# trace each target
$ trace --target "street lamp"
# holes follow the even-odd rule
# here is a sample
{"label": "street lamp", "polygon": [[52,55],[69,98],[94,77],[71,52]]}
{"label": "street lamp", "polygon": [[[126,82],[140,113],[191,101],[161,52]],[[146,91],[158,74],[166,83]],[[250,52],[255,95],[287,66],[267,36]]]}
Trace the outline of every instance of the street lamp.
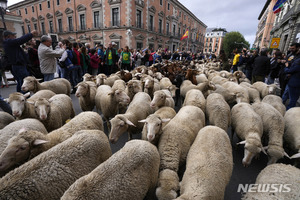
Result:
{"label": "street lamp", "polygon": [[1,17],[3,22],[4,30],[6,30],[6,26],[4,16],[5,13],[6,15],[7,1],[8,0],[0,0],[0,11]]}

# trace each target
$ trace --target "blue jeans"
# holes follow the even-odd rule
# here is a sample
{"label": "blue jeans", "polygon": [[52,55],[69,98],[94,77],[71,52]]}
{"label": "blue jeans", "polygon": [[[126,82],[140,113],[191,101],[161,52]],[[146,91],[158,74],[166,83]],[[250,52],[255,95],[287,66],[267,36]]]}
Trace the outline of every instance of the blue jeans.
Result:
{"label": "blue jeans", "polygon": [[4,100],[1,96],[0,94],[0,108],[4,111],[10,114],[12,114],[12,112],[11,108],[8,103],[4,101]]}
{"label": "blue jeans", "polygon": [[47,81],[49,81],[54,79],[54,73],[50,74],[44,74],[44,79],[45,83]]}
{"label": "blue jeans", "polygon": [[25,65],[12,65],[12,69],[11,72],[17,82],[17,92],[22,92],[21,89],[21,87],[23,83],[23,79],[28,76],[29,76],[29,71],[28,73],[27,69]]}
{"label": "blue jeans", "polygon": [[282,96],[282,100],[283,104],[285,104],[289,97],[289,88],[287,84],[286,86]]}
{"label": "blue jeans", "polygon": [[73,89],[80,81],[79,75],[79,71],[81,67],[81,66],[74,65],[74,67],[73,65],[70,69],[69,67],[70,73],[70,81],[72,85]]}
{"label": "blue jeans", "polygon": [[269,84],[273,84],[275,79],[271,78],[269,74],[267,80],[266,84],[271,85]]}
{"label": "blue jeans", "polygon": [[245,72],[246,77],[251,81],[252,79],[252,70],[250,69],[246,69]]}
{"label": "blue jeans", "polygon": [[297,100],[299,99],[300,93],[300,88],[298,87],[294,87],[288,86],[288,91],[290,100],[288,106],[287,105],[287,110],[296,106]]}

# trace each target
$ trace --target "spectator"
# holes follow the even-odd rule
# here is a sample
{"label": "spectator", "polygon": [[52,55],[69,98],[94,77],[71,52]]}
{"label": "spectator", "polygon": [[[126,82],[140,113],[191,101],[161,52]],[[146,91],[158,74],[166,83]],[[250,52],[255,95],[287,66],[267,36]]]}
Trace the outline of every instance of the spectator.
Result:
{"label": "spectator", "polygon": [[239,59],[240,55],[238,50],[234,50],[233,52],[234,56],[232,65],[231,70],[231,71],[233,74],[236,70],[237,72],[237,68],[239,61]]}
{"label": "spectator", "polygon": [[66,47],[61,45],[62,46],[57,46],[55,50],[52,49],[51,44],[52,46],[52,41],[51,37],[47,36],[48,35],[43,35],[41,38],[41,43],[38,49],[38,56],[39,58],[41,71],[44,76],[44,81],[49,81],[54,79],[54,74],[56,71],[56,62],[57,64],[56,58],[61,57]]}
{"label": "spectator", "polygon": [[36,47],[36,41],[34,38],[26,43],[28,48],[28,55],[29,61],[28,68],[30,75],[35,77],[39,79],[43,79],[43,74],[41,72],[39,60],[38,53],[38,51]]}
{"label": "spectator", "polygon": [[93,75],[97,75],[99,66],[99,64],[101,60],[98,56],[98,55],[95,49],[91,49],[90,56],[91,73]]}
{"label": "spectator", "polygon": [[64,40],[62,41],[63,45],[66,45],[66,51],[64,52],[59,60],[60,62],[64,62],[65,68],[60,68],[60,77],[64,78],[68,80],[70,80],[70,71],[73,67],[73,65],[72,60],[71,62],[73,56],[72,55],[72,44],[68,41],[70,40]]}
{"label": "spectator", "polygon": [[230,69],[230,67],[228,61],[228,57],[226,55],[224,50],[221,50],[220,52],[219,59],[222,63],[222,70],[224,70],[229,71]]}
{"label": "spectator", "polygon": [[82,46],[80,50],[81,50],[82,61],[84,62],[82,64],[83,68],[82,66],[83,71],[83,75],[88,72],[88,71],[90,68],[90,57],[87,52],[87,50],[85,46]]}
{"label": "spectator", "polygon": [[135,56],[136,62],[136,67],[140,66],[142,62],[143,56],[141,50],[137,50],[136,57]]}
{"label": "spectator", "polygon": [[114,73],[116,71],[118,62],[118,56],[116,50],[112,47],[112,43],[109,43],[109,47],[106,50],[104,54],[104,60],[103,58],[104,68],[104,72],[108,77],[112,72]]}
{"label": "spectator", "polygon": [[282,65],[284,65],[281,61],[282,57],[282,53],[280,51],[276,51],[273,55],[273,56],[270,61],[270,72],[267,79],[267,84],[273,84],[276,77],[277,78],[278,78],[279,72],[282,67],[285,67]]}
{"label": "spectator", "polygon": [[87,51],[87,54],[91,53],[90,52],[91,47],[90,49],[90,43],[85,43],[85,47]]}
{"label": "spectator", "polygon": [[247,63],[245,69],[245,74],[247,78],[251,81],[252,79],[252,74],[254,62],[255,58],[258,57],[258,52],[257,50],[253,50],[253,52],[250,52],[250,55],[247,61]]}
{"label": "spectator", "polygon": [[[8,89],[9,85],[8,87],[8,83],[5,73],[5,69],[6,71],[4,64],[4,62],[2,66],[2,60],[0,60],[0,85],[2,89],[5,85]],[[2,50],[0,53],[0,58],[2,58]],[[4,82],[3,84],[2,82],[2,78]]]}
{"label": "spectator", "polygon": [[14,33],[10,31],[4,31],[3,34],[4,39],[3,44],[5,53],[8,59],[8,62],[12,65],[12,69],[11,71],[13,75],[17,82],[17,92],[21,92],[21,87],[23,83],[23,79],[29,75],[29,74],[26,67],[27,61],[27,57],[25,53],[21,48],[20,46],[28,41],[38,34],[36,30],[34,30],[34,31],[19,38],[16,38],[16,33]]}
{"label": "spectator", "polygon": [[73,84],[73,89],[72,93],[74,93],[75,95],[76,89],[74,87],[80,82],[83,75],[82,72],[82,66],[83,62],[81,54],[78,50],[79,48],[79,46],[77,42],[74,42],[72,46],[73,46],[72,53],[72,61],[73,65],[74,65],[72,70],[71,71],[71,77]]}
{"label": "spectator", "polygon": [[252,77],[252,83],[259,81],[265,82],[265,79],[268,74],[269,74],[270,68],[270,61],[268,57],[267,56],[268,50],[266,49],[262,49],[261,52],[260,57],[259,55],[256,59],[255,57],[253,68]]}
{"label": "spectator", "polygon": [[98,56],[100,59],[98,70],[98,74],[100,73],[104,73],[103,66],[104,53],[104,49],[102,44],[100,44],[98,50],[97,55],[98,53]]}
{"label": "spectator", "polygon": [[132,69],[132,64],[131,53],[130,53],[128,45],[127,47],[126,45],[124,49],[121,53],[119,61],[121,64],[121,69],[123,70],[127,70],[131,71]]}

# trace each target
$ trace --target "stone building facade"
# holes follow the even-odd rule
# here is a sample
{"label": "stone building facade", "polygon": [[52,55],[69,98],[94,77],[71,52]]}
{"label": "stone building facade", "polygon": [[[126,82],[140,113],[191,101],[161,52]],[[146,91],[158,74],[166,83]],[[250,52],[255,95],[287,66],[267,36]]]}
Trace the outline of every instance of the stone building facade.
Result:
{"label": "stone building facade", "polygon": [[67,39],[73,42],[79,39],[84,43],[91,43],[92,46],[98,42],[107,46],[109,42],[115,42],[120,47],[128,46],[132,48],[142,49],[148,47],[155,50],[159,48],[167,48],[172,51],[178,49],[182,50],[186,47],[187,39],[180,41],[180,38],[188,28],[189,32],[189,43],[188,50],[197,51],[203,50],[205,32],[207,26],[177,0],[26,0],[13,5],[8,8],[11,12],[21,16],[24,23],[23,28],[23,34],[35,29],[42,34],[57,34],[58,40]]}
{"label": "stone building facade", "polygon": [[213,53],[218,56],[220,53],[220,49],[221,51],[222,47],[223,40],[227,32],[225,28],[208,28],[205,35],[204,52],[205,53]]}
{"label": "stone building facade", "polygon": [[270,34],[270,38],[280,38],[279,49],[284,53],[286,53],[292,43],[296,42],[300,43],[300,1],[298,0],[290,0],[286,2],[285,3],[281,12],[277,14],[276,15],[273,27]]}

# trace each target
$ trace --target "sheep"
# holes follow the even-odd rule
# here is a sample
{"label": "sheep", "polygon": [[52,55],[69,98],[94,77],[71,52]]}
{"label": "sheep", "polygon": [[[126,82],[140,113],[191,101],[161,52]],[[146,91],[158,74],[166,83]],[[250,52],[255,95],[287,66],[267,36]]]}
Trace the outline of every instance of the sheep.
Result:
{"label": "sheep", "polygon": [[268,94],[270,95],[266,95],[262,100],[262,102],[267,103],[271,105],[276,109],[283,115],[281,116],[284,116],[286,112],[286,108],[284,104],[282,102],[282,98],[276,95]]}
{"label": "sheep", "polygon": [[108,78],[107,77],[105,74],[101,73],[97,75],[96,78],[96,86],[99,87],[99,86],[104,84],[104,80]]}
{"label": "sheep", "polygon": [[163,107],[159,109],[153,114],[149,115],[146,119],[138,121],[144,124],[142,132],[142,139],[150,142],[155,145],[157,145],[161,134],[162,134],[162,130],[165,125],[176,115],[176,111],[173,108],[169,107]]}
{"label": "sheep", "polygon": [[208,80],[205,74],[199,74],[197,75],[196,76],[197,84],[202,83],[208,81]]}
{"label": "sheep", "polygon": [[95,80],[95,76],[92,75],[88,73],[85,73],[83,76],[83,82],[89,81],[94,82]]}
{"label": "sheep", "polygon": [[192,146],[191,147],[187,156],[187,160],[186,169],[180,184],[180,196],[175,200],[196,199],[216,199],[223,200],[226,186],[229,182],[232,174],[233,164],[232,147],[228,136],[226,132],[218,127],[212,126],[206,126],[200,130]]}
{"label": "sheep", "polygon": [[252,103],[256,103],[261,102],[260,94],[258,90],[251,85],[252,84],[245,82],[241,82],[243,83],[238,84],[248,90],[249,96],[249,101]]}
{"label": "sheep", "polygon": [[[124,80],[116,80],[113,85],[112,88],[113,90],[117,90],[118,89],[124,91],[126,90],[126,84]],[[129,103],[120,102],[119,105],[119,114],[122,114],[126,112],[127,107]]]}
{"label": "sheep", "polygon": [[[0,130],[0,158],[2,157],[3,152],[7,146],[8,145],[8,141],[13,137],[19,134],[19,131],[24,129],[31,130],[39,131],[42,134],[47,134],[47,131],[43,124],[38,120],[29,118],[29,119],[18,120],[11,123]],[[0,159],[0,173],[0,177],[4,175],[7,171],[11,169],[10,167],[6,167]],[[12,153],[17,155],[21,153],[15,149]],[[21,146],[17,146],[14,148],[21,148]]]}
{"label": "sheep", "polygon": [[16,120],[15,119],[12,115],[9,114],[9,113],[2,111],[0,111],[0,130],[4,128],[6,126]]}
{"label": "sheep", "polygon": [[128,133],[128,140],[132,140],[132,134],[141,132],[142,131],[143,125],[137,121],[147,118],[147,116],[153,113],[153,112],[150,106],[151,99],[149,95],[148,94],[143,92],[138,92],[134,97],[132,101],[129,105],[127,110],[124,114],[120,114],[116,115],[113,119],[110,120],[111,126],[111,130],[109,134],[109,139],[112,144],[116,143],[119,138],[123,133],[127,131]]}
{"label": "sheep", "polygon": [[285,122],[285,130],[284,139],[287,144],[292,151],[296,151],[297,153],[294,155],[290,157],[293,158],[300,158],[300,107],[296,107],[289,109],[285,114],[284,118]]}
{"label": "sheep", "polygon": [[98,74],[96,77],[96,84],[98,88],[101,85],[110,85],[108,86],[112,87],[115,81],[121,79],[118,75],[112,74],[108,77],[104,74]]}
{"label": "sheep", "polygon": [[31,94],[27,93],[23,95],[22,93],[16,92],[10,94],[8,99],[5,99],[5,101],[9,103],[11,107],[13,116],[17,118],[18,119],[33,118],[37,118],[36,114],[35,113],[33,105],[32,105],[28,102],[33,102],[38,99],[41,98],[50,98],[55,95],[55,93],[49,90],[40,90],[28,99],[27,98]]}
{"label": "sheep", "polygon": [[52,97],[48,100],[44,98],[39,99],[34,102],[34,106],[36,115],[38,116],[40,121],[44,124],[48,132],[50,132],[56,129],[61,127],[66,121],[74,117],[75,116],[75,112],[73,107],[72,100],[70,97],[64,94],[59,94]]}
{"label": "sheep", "polygon": [[112,118],[118,113],[119,107],[119,103],[123,103],[128,105],[130,101],[130,99],[124,91],[117,89],[118,90],[113,90],[110,86],[106,85],[102,85],[98,87],[95,98],[95,101],[97,109],[101,110],[101,111],[106,122],[108,122],[110,118]]}
{"label": "sheep", "polygon": [[150,104],[150,105],[152,108],[156,108],[158,109],[165,106],[169,107],[174,108],[175,104],[174,100],[171,95],[171,92],[169,90],[165,90],[166,89],[162,90],[156,91],[154,93],[153,99]]}
{"label": "sheep", "polygon": [[192,105],[201,108],[202,111],[205,112],[206,104],[206,100],[204,96],[200,90],[194,89],[190,89],[186,94],[185,101],[184,99],[183,106]]}
{"label": "sheep", "polygon": [[86,82],[84,81],[79,83],[78,83],[76,87],[77,89],[75,95],[79,100],[79,104],[82,111],[91,111],[94,109],[95,105],[95,100],[96,92],[97,88],[95,83],[90,81]]}
{"label": "sheep", "polygon": [[232,92],[228,89],[223,87],[222,85],[217,84],[215,85],[216,89],[216,90],[212,91],[214,90],[209,91],[209,94],[213,93],[217,93],[222,95],[227,103],[229,104],[233,104],[235,102],[240,102],[241,100],[242,99],[238,99],[242,95],[236,95],[240,93],[234,93]]}
{"label": "sheep", "polygon": [[204,93],[208,91],[206,90],[214,90],[216,89],[214,84],[211,82],[210,81],[201,83],[197,85],[192,84],[192,82],[188,80],[184,80],[181,86],[180,87],[180,94],[182,98],[185,98],[187,92],[192,89],[196,89],[200,90],[203,94],[205,97]]}
{"label": "sheep", "polygon": [[263,169],[259,174],[256,179],[255,184],[253,188],[249,188],[247,193],[243,196],[242,200],[268,200],[273,199],[280,200],[278,199],[295,200],[300,200],[300,183],[299,185],[300,170],[297,168],[290,165],[282,164],[272,164]]}
{"label": "sheep", "polygon": [[256,82],[252,84],[253,86],[254,87],[259,91],[261,98],[262,99],[269,94],[276,94],[276,89],[279,89],[280,91],[280,88],[274,84],[268,85],[263,82],[259,81],[257,82]]}
{"label": "sheep", "polygon": [[210,125],[214,125],[221,128],[222,129],[227,132],[229,125],[230,127],[231,121],[230,123],[231,114],[229,105],[228,105],[223,96],[217,93],[212,93],[207,97],[206,104],[206,115],[208,118]]}
{"label": "sheep", "polygon": [[82,131],[60,144],[54,147],[7,174],[7,175],[0,179],[0,199],[32,199],[49,200],[60,199],[64,192],[79,178],[89,173],[106,160],[112,155],[107,137],[104,132],[97,130],[92,130],[90,131]]}
{"label": "sheep", "polygon": [[139,199],[143,199],[147,196],[150,199],[154,199],[154,193],[158,175],[159,165],[159,155],[157,150],[154,145],[142,140],[134,140],[127,142],[123,148],[114,154],[107,160],[91,172],[77,180],[64,194],[60,200],[72,200],[87,199],[91,200],[106,199],[120,200]]}
{"label": "sheep", "polygon": [[[100,115],[95,112],[90,112],[86,111],[79,114],[62,127],[53,131],[46,135],[37,130],[38,131],[30,130],[26,130],[11,138],[9,141],[7,146],[0,156],[0,162],[3,167],[11,168],[23,163],[33,158],[41,153],[46,151],[52,147],[64,141],[69,138],[73,135],[78,131],[83,130],[99,130],[103,131],[103,123]],[[19,155],[15,155],[14,152],[24,145],[25,149],[20,149]]]}
{"label": "sheep", "polygon": [[250,165],[253,157],[257,155],[262,151],[265,152],[262,146],[261,139],[263,132],[263,123],[261,118],[253,109],[250,104],[244,103],[239,103],[234,106],[231,111],[231,115],[232,137],[235,130],[238,137],[243,141],[237,144],[245,144],[244,158],[243,158],[242,162],[244,166]]}
{"label": "sheep", "polygon": [[61,78],[56,79],[49,81],[48,81],[41,83],[40,84],[36,78],[32,76],[29,76],[25,78],[22,86],[21,87],[22,91],[29,91],[35,93],[40,90],[47,89],[52,91],[57,94],[65,94],[69,96],[70,96],[71,89],[71,85],[69,81],[67,79]]}
{"label": "sheep", "polygon": [[[201,128],[205,126],[205,116],[203,112],[200,108],[193,106],[183,106],[179,111],[173,119],[163,128],[163,132],[161,136],[158,144],[158,148],[161,160],[160,165],[160,173],[158,182],[158,186],[156,190],[156,195],[159,200],[164,199],[172,199],[176,198],[176,192],[179,186],[178,176],[177,173],[180,165],[184,163],[189,150],[197,134]],[[169,177],[166,180],[165,176]],[[172,179],[172,182],[168,181]],[[172,185],[172,187],[168,186]]]}
{"label": "sheep", "polygon": [[236,83],[228,81],[229,82],[227,82],[221,85],[223,86],[223,87],[228,89],[232,92],[236,94],[241,94],[241,97],[240,102],[236,102],[239,103],[241,102],[248,103],[250,102],[249,98],[249,94],[248,90],[241,86]]}
{"label": "sheep", "polygon": [[155,82],[154,83],[154,78],[150,76],[147,76],[144,80],[144,92],[148,93],[151,98],[153,98],[154,92],[156,91],[154,86]]}
{"label": "sheep", "polygon": [[264,135],[266,135],[268,139],[267,153],[269,156],[269,160],[268,164],[272,164],[275,163],[285,155],[288,155],[284,152],[283,145],[283,137],[285,124],[284,119],[280,112],[278,111],[272,106],[266,103],[260,102],[261,103],[256,103],[252,104],[252,107],[257,114],[259,114],[262,120],[263,124],[263,129]]}
{"label": "sheep", "polygon": [[163,90],[161,89],[166,89],[170,91],[172,95],[173,99],[174,98],[176,94],[176,89],[178,88],[174,85],[172,83],[169,78],[165,77],[161,79],[160,80],[160,89]]}
{"label": "sheep", "polygon": [[126,93],[129,97],[131,101],[138,92],[142,92],[142,85],[141,81],[137,80],[130,80],[129,82],[128,80],[127,86],[125,90]]}

